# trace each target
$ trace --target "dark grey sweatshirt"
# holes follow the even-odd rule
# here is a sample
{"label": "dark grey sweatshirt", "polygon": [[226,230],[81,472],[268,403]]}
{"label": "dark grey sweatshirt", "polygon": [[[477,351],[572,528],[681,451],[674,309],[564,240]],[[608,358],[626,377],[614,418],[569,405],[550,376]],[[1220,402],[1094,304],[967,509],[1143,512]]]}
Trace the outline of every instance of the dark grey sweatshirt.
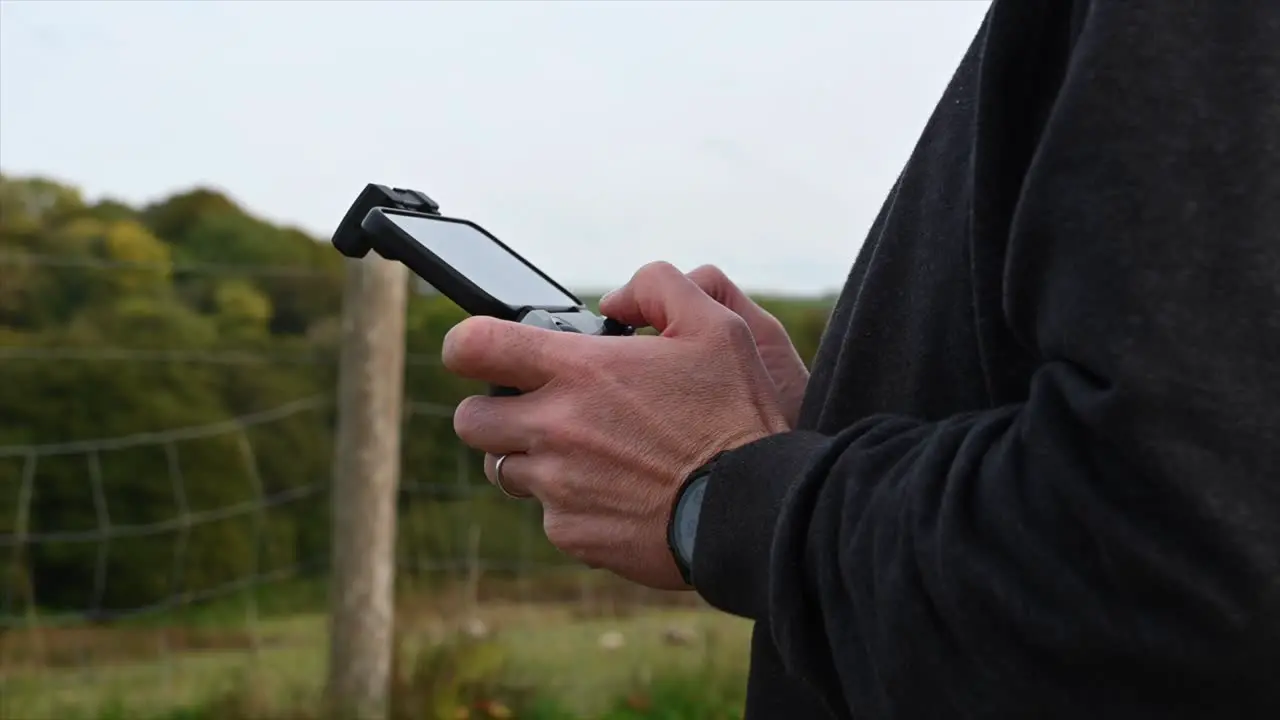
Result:
{"label": "dark grey sweatshirt", "polygon": [[799,428],[725,455],[707,490],[694,565],[694,584],[709,603],[756,621],[747,714],[749,720],[969,718],[1280,718],[1280,0],[996,0],[899,178],[855,263],[815,362]]}

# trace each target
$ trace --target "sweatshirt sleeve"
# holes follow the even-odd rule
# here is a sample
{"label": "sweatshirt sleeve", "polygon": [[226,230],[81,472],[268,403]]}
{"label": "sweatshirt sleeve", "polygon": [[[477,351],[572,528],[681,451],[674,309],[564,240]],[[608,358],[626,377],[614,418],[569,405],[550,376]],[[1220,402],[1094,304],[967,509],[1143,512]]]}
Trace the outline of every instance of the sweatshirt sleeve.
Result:
{"label": "sweatshirt sleeve", "polygon": [[1038,362],[1024,402],[938,420],[886,415],[867,418],[833,436],[799,430],[767,438],[724,455],[705,496],[693,576],[699,593],[723,610],[764,622],[788,671],[857,717],[1217,717],[1265,716],[1280,706],[1280,352],[1280,3],[1173,0],[1096,0],[1087,6],[1063,79],[1043,128],[1008,232],[1004,291],[1005,323]]}

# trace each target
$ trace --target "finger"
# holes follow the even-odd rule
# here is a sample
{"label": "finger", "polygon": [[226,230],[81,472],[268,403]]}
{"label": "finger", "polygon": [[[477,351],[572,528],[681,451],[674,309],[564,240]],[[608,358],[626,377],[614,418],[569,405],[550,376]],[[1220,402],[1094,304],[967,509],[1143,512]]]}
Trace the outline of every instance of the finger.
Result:
{"label": "finger", "polygon": [[495,318],[476,316],[462,321],[449,330],[443,341],[442,362],[448,370],[462,377],[526,391],[535,390],[551,380],[557,365],[551,359],[561,345],[569,341],[570,333],[558,333]]}
{"label": "finger", "polygon": [[688,273],[689,279],[712,298],[734,312],[746,318],[766,312],[734,283],[728,277],[721,269],[714,265],[703,265]]}
{"label": "finger", "polygon": [[687,274],[693,282],[716,301],[744,319],[758,343],[763,341],[765,345],[777,344],[779,348],[792,348],[785,329],[774,315],[752,299],[734,283],[715,265],[704,265]]}
{"label": "finger", "polygon": [[[508,454],[502,465],[501,487],[513,495],[520,497],[529,497],[541,500],[541,494],[546,486],[547,473],[545,469],[547,465],[547,457],[542,455],[531,455],[520,452]],[[484,472],[489,482],[497,487],[497,461],[502,455],[486,454],[484,462]]]}
{"label": "finger", "polygon": [[675,267],[666,262],[655,262],[642,267],[627,284],[602,298],[600,308],[603,315],[626,324],[652,327],[664,334],[695,330],[723,312],[724,308]]}
{"label": "finger", "polygon": [[526,452],[534,446],[539,432],[535,423],[534,400],[528,395],[502,397],[478,396],[468,397],[458,404],[453,415],[454,431],[462,442],[470,447],[484,452],[497,454],[517,452]]}
{"label": "finger", "polygon": [[[486,454],[484,462],[484,469],[486,477],[490,483],[499,489],[517,498],[526,498],[533,497],[531,493],[524,489],[513,476],[513,466],[518,471],[522,460],[528,457],[522,453],[515,453],[503,455]],[[502,463],[502,475],[500,483],[497,474],[499,459]]]}

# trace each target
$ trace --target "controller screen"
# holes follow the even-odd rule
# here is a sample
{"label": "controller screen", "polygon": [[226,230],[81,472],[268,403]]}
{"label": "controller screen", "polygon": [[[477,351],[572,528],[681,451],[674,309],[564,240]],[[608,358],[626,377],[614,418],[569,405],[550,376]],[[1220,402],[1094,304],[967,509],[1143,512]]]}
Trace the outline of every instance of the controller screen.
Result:
{"label": "controller screen", "polygon": [[504,248],[475,226],[455,220],[386,212],[386,216],[412,238],[482,290],[505,304],[516,306],[563,308],[577,306],[578,302],[545,279],[530,266]]}

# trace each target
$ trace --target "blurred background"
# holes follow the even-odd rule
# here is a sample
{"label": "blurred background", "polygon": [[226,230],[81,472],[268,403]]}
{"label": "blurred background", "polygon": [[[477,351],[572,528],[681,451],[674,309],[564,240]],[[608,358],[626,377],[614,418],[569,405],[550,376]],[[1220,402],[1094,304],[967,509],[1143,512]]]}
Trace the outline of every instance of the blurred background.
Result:
{"label": "blurred background", "polygon": [[[807,360],[865,233],[987,8],[987,2],[614,2],[0,1],[0,718],[310,718],[324,715],[326,678],[364,660],[329,652],[332,512],[342,313],[361,300],[344,291],[344,262],[326,241],[357,192],[369,181],[424,190],[449,214],[477,221],[579,294],[594,299],[650,260],[719,265],[783,320]],[[395,568],[394,650],[386,712],[398,718],[739,718],[750,625],[706,609],[692,595],[650,592],[575,565],[545,542],[537,505],[507,501],[484,480],[480,458],[454,438],[450,413],[457,400],[485,389],[451,378],[438,364],[441,338],[463,315],[446,300],[413,291],[407,301],[395,557],[368,557]]]}

